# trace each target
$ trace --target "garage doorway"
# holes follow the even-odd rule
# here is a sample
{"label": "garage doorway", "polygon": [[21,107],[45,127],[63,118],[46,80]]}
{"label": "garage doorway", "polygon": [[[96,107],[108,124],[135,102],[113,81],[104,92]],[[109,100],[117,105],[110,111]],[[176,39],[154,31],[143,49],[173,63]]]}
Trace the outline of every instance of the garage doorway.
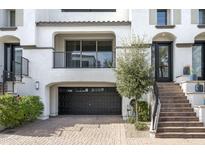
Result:
{"label": "garage doorway", "polygon": [[91,88],[91,87],[87,88],[83,87],[74,87],[70,88],[66,87],[59,87],[58,92],[59,90],[59,115],[121,115],[122,102],[122,98],[114,87],[95,87]]}

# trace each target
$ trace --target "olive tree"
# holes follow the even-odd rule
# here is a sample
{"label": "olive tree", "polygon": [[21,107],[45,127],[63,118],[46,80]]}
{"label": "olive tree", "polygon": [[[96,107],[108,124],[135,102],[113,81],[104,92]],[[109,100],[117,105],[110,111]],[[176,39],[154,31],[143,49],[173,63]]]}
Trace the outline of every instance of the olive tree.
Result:
{"label": "olive tree", "polygon": [[142,96],[148,92],[150,87],[152,83],[151,73],[152,68],[149,62],[148,57],[148,53],[146,52],[147,46],[144,39],[142,39],[138,37],[134,37],[130,43],[124,43],[123,46],[122,51],[118,57],[117,60],[117,65],[116,72],[117,82],[116,80],[117,88],[118,92],[123,96],[136,100],[135,102],[137,102]]}

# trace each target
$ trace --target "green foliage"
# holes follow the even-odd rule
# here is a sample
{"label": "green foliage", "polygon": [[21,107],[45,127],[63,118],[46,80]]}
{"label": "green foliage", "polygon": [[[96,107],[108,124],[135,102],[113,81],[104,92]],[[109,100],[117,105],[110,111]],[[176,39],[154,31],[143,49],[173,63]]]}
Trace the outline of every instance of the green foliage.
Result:
{"label": "green foliage", "polygon": [[129,123],[134,124],[136,121],[136,117],[129,117],[127,121]]}
{"label": "green foliage", "polygon": [[[150,86],[152,83],[151,73],[152,73],[151,65],[149,63],[148,56],[147,58],[148,54],[146,51],[146,46],[144,40],[137,37],[138,38],[134,38],[130,45],[129,44],[125,44],[124,52],[121,55],[117,60],[117,67],[116,71],[117,81],[116,83],[118,92],[123,96],[130,98],[135,98],[133,99],[139,100],[142,96],[142,95],[147,93],[149,90]],[[131,46],[129,48],[126,46]]]}
{"label": "green foliage", "polygon": [[137,107],[138,121],[145,122],[150,121],[150,109],[148,103],[145,101],[138,101],[137,103]]}
{"label": "green foliage", "polygon": [[38,118],[42,112],[43,110],[43,105],[40,101],[39,97],[35,96],[25,96],[18,98],[15,97],[10,95],[2,95],[4,96],[0,96],[0,125],[3,125],[4,127],[11,128],[16,127],[27,121],[32,121]]}
{"label": "green foliage", "polygon": [[19,99],[19,103],[24,113],[24,120],[27,121],[32,121],[38,118],[40,114],[41,116],[43,109],[43,104],[40,102],[39,97],[35,96],[24,96]]}
{"label": "green foliage", "polygon": [[146,130],[150,127],[148,127],[146,122],[139,122],[139,121],[135,123],[135,128],[138,130]]}

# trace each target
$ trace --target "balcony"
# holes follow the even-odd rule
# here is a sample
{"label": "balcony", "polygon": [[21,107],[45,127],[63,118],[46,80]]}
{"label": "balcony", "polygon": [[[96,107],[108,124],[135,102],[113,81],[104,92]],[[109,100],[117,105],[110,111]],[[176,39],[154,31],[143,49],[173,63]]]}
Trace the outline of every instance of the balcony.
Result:
{"label": "balcony", "polygon": [[22,81],[23,76],[29,76],[29,60],[23,57],[21,57],[21,61],[17,62],[19,61],[13,61],[13,64],[12,62],[13,67],[11,68],[15,68],[11,71],[8,71],[4,70],[3,74],[3,78],[4,82],[9,81]]}

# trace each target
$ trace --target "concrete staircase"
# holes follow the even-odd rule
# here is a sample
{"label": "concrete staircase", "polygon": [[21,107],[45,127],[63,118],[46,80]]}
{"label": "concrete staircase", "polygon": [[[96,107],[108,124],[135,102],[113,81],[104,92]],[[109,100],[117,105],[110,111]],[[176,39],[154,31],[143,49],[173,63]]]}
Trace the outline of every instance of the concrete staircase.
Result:
{"label": "concrete staircase", "polygon": [[205,127],[203,127],[203,123],[198,121],[199,120],[190,104],[185,95],[181,89],[179,85],[172,83],[158,83],[160,101],[161,105],[158,127],[156,135],[156,137],[161,138],[205,138]]}

